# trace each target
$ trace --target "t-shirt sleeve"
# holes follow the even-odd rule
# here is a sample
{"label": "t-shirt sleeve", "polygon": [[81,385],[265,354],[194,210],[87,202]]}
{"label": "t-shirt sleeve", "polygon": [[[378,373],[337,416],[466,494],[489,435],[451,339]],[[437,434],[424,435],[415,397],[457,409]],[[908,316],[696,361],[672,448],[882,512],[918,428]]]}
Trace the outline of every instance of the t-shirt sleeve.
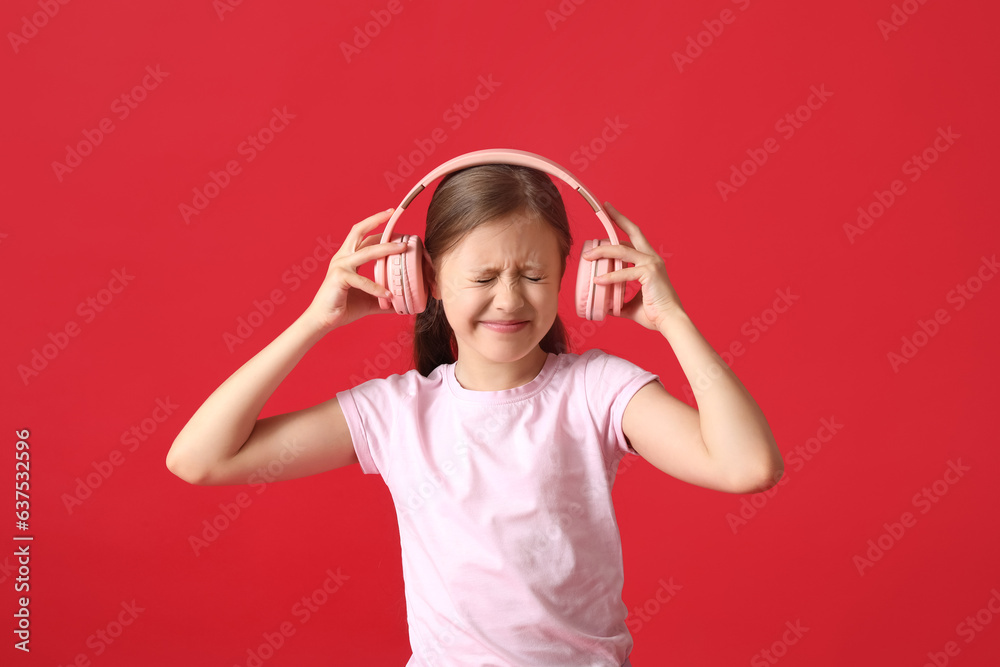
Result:
{"label": "t-shirt sleeve", "polygon": [[631,399],[640,388],[652,381],[660,382],[659,376],[648,371],[627,360],[594,348],[586,353],[589,357],[585,373],[587,394],[591,412],[596,422],[607,434],[614,451],[623,454],[637,454],[628,442],[622,427],[622,421],[625,409]]}
{"label": "t-shirt sleeve", "polygon": [[366,474],[381,474],[383,478],[387,475],[390,458],[386,449],[387,443],[392,442],[391,434],[398,417],[396,406],[400,403],[393,395],[396,389],[395,384],[390,379],[376,378],[339,392],[336,396],[346,420],[361,469]]}

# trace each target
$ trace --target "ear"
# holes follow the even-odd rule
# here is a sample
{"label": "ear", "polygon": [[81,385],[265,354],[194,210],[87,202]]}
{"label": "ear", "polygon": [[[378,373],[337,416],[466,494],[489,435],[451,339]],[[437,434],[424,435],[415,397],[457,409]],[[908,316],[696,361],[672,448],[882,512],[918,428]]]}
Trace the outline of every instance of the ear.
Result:
{"label": "ear", "polygon": [[441,300],[441,293],[432,266],[428,266],[424,273],[425,273],[426,286],[428,287],[430,295],[436,299]]}
{"label": "ear", "polygon": [[437,282],[432,260],[424,247],[421,244],[422,254],[422,258],[421,267],[425,286],[433,298],[441,299],[439,286]]}

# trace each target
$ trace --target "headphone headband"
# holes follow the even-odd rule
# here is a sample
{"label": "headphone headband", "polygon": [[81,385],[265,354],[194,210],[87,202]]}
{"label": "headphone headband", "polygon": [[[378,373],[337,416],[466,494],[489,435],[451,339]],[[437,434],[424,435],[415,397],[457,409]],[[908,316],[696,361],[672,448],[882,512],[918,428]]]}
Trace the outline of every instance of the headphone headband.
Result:
{"label": "headphone headband", "polygon": [[400,205],[395,209],[387,222],[380,242],[385,243],[390,240],[393,228],[397,220],[412,201],[418,195],[437,178],[467,167],[489,164],[509,164],[533,168],[559,178],[579,193],[592,208],[604,226],[612,244],[619,244],[617,236],[610,219],[598,201],[586,187],[568,171],[558,164],[537,154],[515,149],[484,149],[463,154],[449,160],[437,167],[421,179],[409,192]]}
{"label": "headphone headband", "polygon": [[[609,217],[596,198],[568,171],[556,163],[536,154],[514,149],[485,149],[464,154],[447,161],[431,171],[415,185],[391,215],[382,234],[381,243],[390,242],[395,223],[414,198],[436,179],[449,173],[469,167],[490,164],[511,164],[535,169],[560,179],[577,191],[592,208],[608,234],[608,238],[583,242],[584,250],[604,244],[619,245],[617,235]],[[408,243],[409,249],[403,253],[376,260],[374,272],[375,282],[383,287],[392,286],[393,298],[378,297],[381,309],[395,308],[397,313],[409,314],[422,312],[429,297],[421,275],[425,261],[428,265],[432,261],[418,236],[404,235],[398,238]],[[594,281],[598,276],[624,268],[621,259],[600,259],[589,261],[581,257],[578,272],[576,292],[577,315],[590,319],[603,319],[607,311],[618,316],[624,303],[624,284],[600,285]]]}

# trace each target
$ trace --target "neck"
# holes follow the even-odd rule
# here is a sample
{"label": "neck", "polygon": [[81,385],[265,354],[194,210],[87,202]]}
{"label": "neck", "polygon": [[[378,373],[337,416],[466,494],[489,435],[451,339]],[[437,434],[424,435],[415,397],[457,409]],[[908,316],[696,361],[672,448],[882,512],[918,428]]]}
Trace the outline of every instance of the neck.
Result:
{"label": "neck", "polygon": [[465,356],[460,356],[455,365],[455,377],[461,387],[475,391],[501,391],[525,385],[538,376],[548,357],[548,353],[538,347],[521,359],[509,362],[495,362],[483,359],[472,360]]}

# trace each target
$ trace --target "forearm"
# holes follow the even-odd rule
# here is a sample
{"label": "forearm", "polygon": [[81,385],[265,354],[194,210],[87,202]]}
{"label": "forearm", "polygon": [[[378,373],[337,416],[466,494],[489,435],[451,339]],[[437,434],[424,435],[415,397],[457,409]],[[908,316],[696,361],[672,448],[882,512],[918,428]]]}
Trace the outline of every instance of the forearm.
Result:
{"label": "forearm", "polygon": [[674,352],[690,384],[698,405],[702,437],[712,458],[735,478],[776,481],[776,477],[783,469],[783,461],[765,417],[754,399],[733,372],[700,333],[685,312],[679,312],[661,323],[659,329]]}
{"label": "forearm", "polygon": [[166,466],[173,471],[204,471],[233,457],[248,439],[264,405],[278,386],[313,345],[325,334],[310,321],[300,317],[270,343],[236,371],[212,393],[193,415],[175,439],[166,457]]}

